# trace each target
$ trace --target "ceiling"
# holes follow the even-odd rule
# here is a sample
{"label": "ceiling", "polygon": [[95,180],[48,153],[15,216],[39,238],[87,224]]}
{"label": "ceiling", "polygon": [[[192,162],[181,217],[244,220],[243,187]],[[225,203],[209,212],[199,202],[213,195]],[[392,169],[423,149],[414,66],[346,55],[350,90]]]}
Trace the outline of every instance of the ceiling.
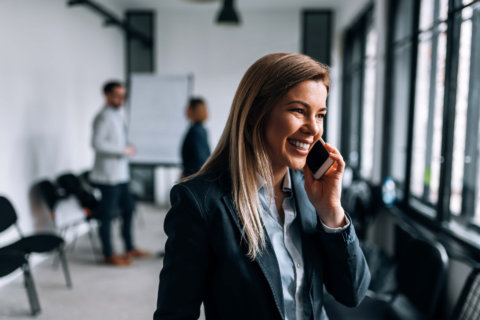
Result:
{"label": "ceiling", "polygon": [[[352,0],[270,0],[235,0],[235,6],[239,9],[256,9],[279,8],[285,9],[289,8],[293,9],[302,8],[330,8],[335,9],[347,5]],[[217,8],[223,0],[116,0],[115,2],[127,9],[138,8],[154,8],[177,9],[188,9],[190,10],[208,8]]]}

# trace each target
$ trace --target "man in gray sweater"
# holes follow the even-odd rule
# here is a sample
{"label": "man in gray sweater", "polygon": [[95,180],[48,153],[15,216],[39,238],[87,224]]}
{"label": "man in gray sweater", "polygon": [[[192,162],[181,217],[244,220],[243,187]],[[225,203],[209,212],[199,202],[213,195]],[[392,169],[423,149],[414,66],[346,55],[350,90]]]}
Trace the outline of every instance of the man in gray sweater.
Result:
{"label": "man in gray sweater", "polygon": [[[134,155],[136,151],[134,147],[128,144],[126,123],[121,110],[125,100],[126,90],[122,83],[115,81],[110,81],[104,85],[103,90],[105,101],[105,105],[95,118],[93,125],[92,145],[95,151],[95,161],[93,169],[89,177],[93,185],[101,191],[102,197],[96,216],[100,222],[99,231],[105,263],[117,266],[125,266],[130,264],[132,258],[140,258],[149,255],[146,251],[140,250],[134,246],[131,232],[134,207],[134,202],[128,188],[129,172],[128,157]],[[111,240],[111,223],[115,217],[117,206],[120,211],[122,221],[121,232],[126,252],[124,256],[115,255]]]}

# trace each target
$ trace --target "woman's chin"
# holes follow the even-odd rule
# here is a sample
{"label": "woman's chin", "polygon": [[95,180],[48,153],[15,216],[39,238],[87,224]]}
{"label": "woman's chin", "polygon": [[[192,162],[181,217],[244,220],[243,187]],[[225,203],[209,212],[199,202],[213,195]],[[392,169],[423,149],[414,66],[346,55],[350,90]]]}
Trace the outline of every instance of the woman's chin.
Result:
{"label": "woman's chin", "polygon": [[295,170],[303,170],[304,166],[305,168],[306,161],[304,160],[302,161],[294,161],[290,163],[289,168]]}

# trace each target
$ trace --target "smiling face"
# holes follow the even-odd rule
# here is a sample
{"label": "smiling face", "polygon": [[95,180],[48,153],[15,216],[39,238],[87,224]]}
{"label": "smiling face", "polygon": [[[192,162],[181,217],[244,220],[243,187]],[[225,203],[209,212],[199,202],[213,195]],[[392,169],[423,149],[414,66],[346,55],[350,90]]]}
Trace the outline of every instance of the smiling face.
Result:
{"label": "smiling face", "polygon": [[298,84],[288,91],[275,105],[269,115],[267,115],[265,133],[268,154],[271,161],[273,173],[286,171],[287,167],[300,170],[305,166],[307,156],[314,143],[320,138],[323,133],[323,124],[327,109],[326,105],[327,91],[325,86],[321,81],[307,80]]}

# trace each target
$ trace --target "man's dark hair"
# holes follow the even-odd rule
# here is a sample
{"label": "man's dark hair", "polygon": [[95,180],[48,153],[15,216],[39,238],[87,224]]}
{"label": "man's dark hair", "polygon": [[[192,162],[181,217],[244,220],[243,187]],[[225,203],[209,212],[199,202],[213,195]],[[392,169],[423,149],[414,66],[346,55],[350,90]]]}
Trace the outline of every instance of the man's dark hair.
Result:
{"label": "man's dark hair", "polygon": [[121,87],[123,86],[122,82],[114,80],[113,81],[109,81],[104,84],[103,89],[103,93],[106,94],[110,93],[117,87]]}
{"label": "man's dark hair", "polygon": [[191,97],[189,101],[189,108],[192,110],[194,110],[197,106],[201,104],[205,104],[204,100],[202,98],[198,97]]}

